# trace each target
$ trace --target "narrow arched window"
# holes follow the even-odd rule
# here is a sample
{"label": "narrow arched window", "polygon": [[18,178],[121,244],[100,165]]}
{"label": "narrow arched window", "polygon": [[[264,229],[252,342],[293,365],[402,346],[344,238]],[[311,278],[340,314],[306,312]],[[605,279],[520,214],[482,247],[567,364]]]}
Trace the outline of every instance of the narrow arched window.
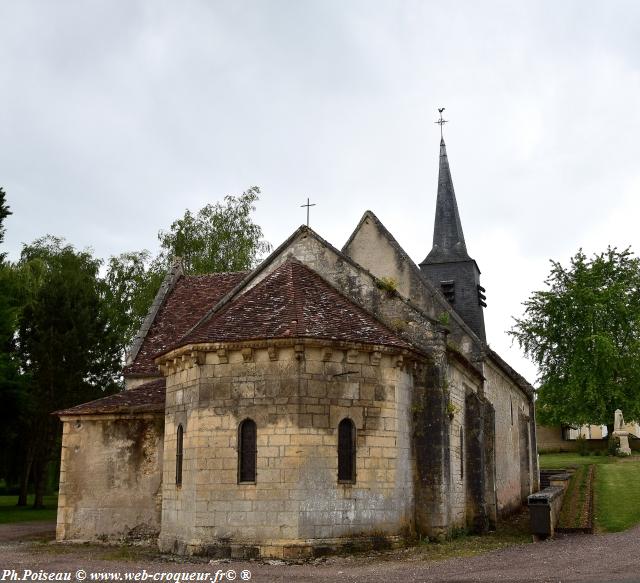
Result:
{"label": "narrow arched window", "polygon": [[338,482],[347,483],[355,483],[356,479],[356,456],[355,425],[351,419],[345,418],[340,423],[338,427]]}
{"label": "narrow arched window", "polygon": [[460,427],[459,440],[460,438],[460,476],[462,480],[464,477],[464,438],[463,429],[464,428]]}
{"label": "narrow arched window", "polygon": [[183,426],[180,424],[177,429],[176,446],[176,485],[181,487],[182,483],[183,454]]}
{"label": "narrow arched window", "polygon": [[256,483],[257,439],[257,431],[255,422],[250,419],[246,419],[239,425],[238,442],[238,483]]}

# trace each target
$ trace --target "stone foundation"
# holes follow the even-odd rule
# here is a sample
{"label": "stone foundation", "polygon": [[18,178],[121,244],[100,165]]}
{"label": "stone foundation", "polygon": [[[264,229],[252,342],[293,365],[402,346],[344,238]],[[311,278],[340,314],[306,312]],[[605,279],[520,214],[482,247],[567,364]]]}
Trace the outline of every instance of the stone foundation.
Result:
{"label": "stone foundation", "polygon": [[259,544],[240,543],[228,541],[222,541],[207,544],[201,543],[177,544],[173,541],[165,541],[160,536],[159,543],[160,552],[185,555],[201,556],[216,559],[227,558],[243,560],[262,558],[289,560],[305,559],[343,553],[375,551],[399,548],[407,544],[407,538],[400,536],[380,536],[359,536],[330,539],[303,541],[265,541]]}

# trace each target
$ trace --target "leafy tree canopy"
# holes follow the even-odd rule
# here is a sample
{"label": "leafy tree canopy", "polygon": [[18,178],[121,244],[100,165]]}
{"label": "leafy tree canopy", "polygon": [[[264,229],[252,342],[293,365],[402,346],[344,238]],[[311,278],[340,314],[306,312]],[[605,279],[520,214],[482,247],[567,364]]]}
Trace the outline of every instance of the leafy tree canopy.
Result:
{"label": "leafy tree canopy", "polygon": [[[16,284],[13,270],[9,264],[4,261],[6,255],[0,248],[0,401],[2,405],[0,409],[0,441],[5,444],[10,443],[16,433],[14,421],[18,418],[24,407],[24,388],[26,381],[25,375],[20,373],[20,367],[19,362],[14,353],[15,337],[19,313],[19,307],[15,299],[16,295]],[[5,191],[0,187],[0,245],[3,241],[5,230],[3,225],[4,221],[11,213],[7,204]]]}
{"label": "leafy tree canopy", "polygon": [[141,324],[173,260],[177,257],[181,258],[185,272],[189,274],[200,274],[246,270],[255,266],[263,254],[271,250],[270,244],[263,240],[263,230],[253,222],[252,215],[260,193],[259,187],[252,187],[239,196],[225,196],[224,201],[206,205],[195,214],[187,210],[183,217],[174,221],[168,231],[160,231],[158,235],[161,245],[161,251],[154,259],[148,250],[124,253],[109,259],[105,279],[108,288],[107,297],[112,322],[119,332],[124,347],[128,347]]}
{"label": "leafy tree canopy", "polygon": [[529,357],[538,365],[540,385],[536,409],[539,420],[545,424],[612,424],[615,410],[620,408],[627,420],[640,420],[640,260],[628,249],[621,251],[609,247],[606,252],[588,258],[581,250],[572,258],[568,268],[553,260],[550,274],[545,282],[548,289],[534,292],[526,302],[523,318],[516,320],[510,333]]}
{"label": "leafy tree canopy", "polygon": [[15,423],[23,466],[19,504],[25,504],[28,479],[32,474],[36,492],[34,506],[42,506],[48,463],[57,456],[59,445],[58,423],[50,412],[104,396],[120,387],[121,363],[121,347],[105,301],[106,285],[99,275],[100,262],[88,251],[78,251],[58,238],[48,236],[24,246],[18,264],[12,265],[14,302],[19,308],[13,341],[12,358],[20,363],[22,390],[19,395],[19,417]]}
{"label": "leafy tree canopy", "polygon": [[255,209],[254,203],[258,200],[260,192],[259,187],[252,187],[238,197],[226,196],[223,203],[208,204],[194,215],[188,209],[182,218],[173,222],[168,232],[162,231],[158,235],[162,249],[161,255],[166,265],[175,257],[181,257],[186,273],[197,274],[245,270],[255,265],[262,254],[270,251],[271,247],[268,243],[262,240],[263,234],[262,229],[251,219],[251,214]]}
{"label": "leafy tree canopy", "polygon": [[98,274],[101,261],[94,258],[89,251],[78,251],[58,238],[46,236],[23,248],[18,266],[23,305],[18,330],[18,349],[24,368],[28,368],[33,376],[33,389],[45,397],[43,404],[48,414],[55,407],[65,407],[91,397],[96,398],[106,389],[115,387],[119,374],[118,341],[104,304],[105,287]]}
{"label": "leafy tree canopy", "polygon": [[106,296],[111,322],[120,338],[123,351],[129,346],[140,326],[163,280],[166,270],[158,257],[152,261],[149,251],[128,252],[110,258],[107,265],[105,281],[107,287]]}
{"label": "leafy tree canopy", "polygon": [[[0,186],[0,245],[4,240],[4,234],[6,229],[3,225],[4,221],[8,216],[12,214],[9,207],[6,203],[6,194]],[[2,264],[7,254],[0,252],[0,264]]]}

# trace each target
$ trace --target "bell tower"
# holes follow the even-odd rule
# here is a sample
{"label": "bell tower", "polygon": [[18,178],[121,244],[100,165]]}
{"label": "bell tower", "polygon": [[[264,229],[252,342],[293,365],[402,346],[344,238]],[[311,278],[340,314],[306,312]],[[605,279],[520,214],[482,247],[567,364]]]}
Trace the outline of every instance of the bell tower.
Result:
{"label": "bell tower", "polygon": [[[469,256],[467,251],[450,170],[444,139],[441,134],[437,197],[432,249],[420,265],[421,271],[442,293],[456,311],[479,338],[486,342],[483,308],[486,307],[484,289],[480,284],[480,271],[474,259]],[[440,115],[439,124],[447,123],[442,118],[442,109]]]}

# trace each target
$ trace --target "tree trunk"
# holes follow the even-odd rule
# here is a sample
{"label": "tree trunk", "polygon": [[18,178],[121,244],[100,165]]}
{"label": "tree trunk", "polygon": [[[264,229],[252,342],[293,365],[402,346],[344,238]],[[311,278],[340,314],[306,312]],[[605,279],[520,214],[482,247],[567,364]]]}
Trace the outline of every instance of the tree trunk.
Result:
{"label": "tree trunk", "polygon": [[607,438],[611,438],[615,429],[614,426],[613,422],[612,424],[608,424],[606,425],[607,429]]}
{"label": "tree trunk", "polygon": [[36,461],[34,467],[35,497],[33,507],[35,509],[44,508],[44,497],[48,464],[48,460],[44,458]]}
{"label": "tree trunk", "polygon": [[24,460],[20,481],[20,488],[17,506],[27,506],[28,489],[33,464],[33,456],[31,452],[27,450]]}
{"label": "tree trunk", "polygon": [[39,445],[35,458],[33,469],[33,479],[35,487],[35,491],[34,508],[44,508],[44,496],[47,483],[48,472],[47,472],[54,448],[54,441],[53,437],[54,431],[54,424],[53,419],[45,419],[43,423],[42,441]]}

